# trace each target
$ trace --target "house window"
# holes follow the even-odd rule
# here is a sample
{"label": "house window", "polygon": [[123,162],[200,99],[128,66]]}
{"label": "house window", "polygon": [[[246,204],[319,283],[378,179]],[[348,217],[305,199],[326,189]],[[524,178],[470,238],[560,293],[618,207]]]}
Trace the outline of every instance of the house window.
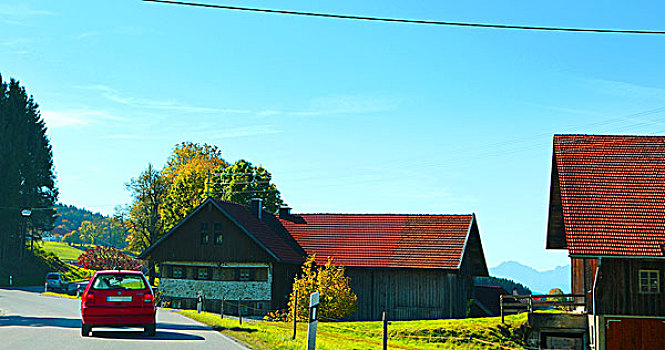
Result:
{"label": "house window", "polygon": [[180,266],[172,266],[171,269],[171,277],[174,278],[183,278],[183,268]]}
{"label": "house window", "polygon": [[210,270],[209,268],[205,268],[201,267],[196,269],[196,279],[202,280],[206,280],[210,279],[211,275]]}
{"label": "house window", "polygon": [[249,269],[240,269],[239,272],[239,280],[242,281],[250,281],[251,277],[251,274]]}
{"label": "house window", "polygon": [[639,287],[640,293],[645,294],[656,294],[660,293],[660,271],[656,270],[639,270]]}
{"label": "house window", "polygon": [[210,237],[208,229],[208,224],[206,223],[201,223],[201,245],[205,245],[209,244],[209,239]]}
{"label": "house window", "polygon": [[217,245],[221,245],[223,240],[222,231],[222,224],[220,223],[215,223],[214,226],[214,244]]}

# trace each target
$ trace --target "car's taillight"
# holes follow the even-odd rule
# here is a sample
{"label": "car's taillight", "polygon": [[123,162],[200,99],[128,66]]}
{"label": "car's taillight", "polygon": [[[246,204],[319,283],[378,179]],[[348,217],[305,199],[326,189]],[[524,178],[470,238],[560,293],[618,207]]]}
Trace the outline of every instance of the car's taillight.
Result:
{"label": "car's taillight", "polygon": [[153,301],[153,295],[149,294],[145,294],[143,298],[144,303],[152,303]]}
{"label": "car's taillight", "polygon": [[94,294],[90,293],[89,293],[85,295],[85,303],[88,304],[94,304],[94,300],[95,298]]}

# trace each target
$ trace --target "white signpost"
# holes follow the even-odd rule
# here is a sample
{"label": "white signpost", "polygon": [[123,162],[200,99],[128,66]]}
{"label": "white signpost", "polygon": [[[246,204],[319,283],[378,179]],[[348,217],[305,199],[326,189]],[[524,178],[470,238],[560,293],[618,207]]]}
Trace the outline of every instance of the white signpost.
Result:
{"label": "white signpost", "polygon": [[316,350],[316,337],[318,318],[318,314],[319,300],[320,292],[315,292],[310,295],[309,317],[309,321],[307,341],[307,350]]}

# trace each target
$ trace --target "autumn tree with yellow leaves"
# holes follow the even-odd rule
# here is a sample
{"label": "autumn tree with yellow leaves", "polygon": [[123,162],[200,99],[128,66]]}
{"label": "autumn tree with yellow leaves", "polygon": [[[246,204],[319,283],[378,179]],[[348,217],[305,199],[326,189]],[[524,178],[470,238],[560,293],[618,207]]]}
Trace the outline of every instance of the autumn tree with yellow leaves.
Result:
{"label": "autumn tree with yellow leaves", "polygon": [[296,290],[297,292],[297,301],[296,320],[301,321],[306,321],[308,317],[309,302],[310,294],[318,291],[320,294],[319,315],[324,319],[342,319],[352,314],[356,310],[357,304],[357,296],[351,289],[349,285],[350,279],[345,276],[345,270],[343,266],[337,266],[333,264],[333,258],[329,257],[325,265],[317,267],[315,261],[315,256],[313,255],[307,258],[302,267],[302,274],[296,278],[293,285],[293,290],[289,298],[288,319],[293,320],[293,307],[296,300]]}

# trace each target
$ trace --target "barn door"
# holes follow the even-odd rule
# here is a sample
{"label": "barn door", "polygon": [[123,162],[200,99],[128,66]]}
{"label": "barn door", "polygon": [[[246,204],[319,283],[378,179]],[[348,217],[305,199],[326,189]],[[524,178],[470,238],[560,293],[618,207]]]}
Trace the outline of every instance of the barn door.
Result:
{"label": "barn door", "polygon": [[606,336],[605,340],[606,350],[661,350],[665,349],[665,319],[609,317],[605,319],[605,332]]}

